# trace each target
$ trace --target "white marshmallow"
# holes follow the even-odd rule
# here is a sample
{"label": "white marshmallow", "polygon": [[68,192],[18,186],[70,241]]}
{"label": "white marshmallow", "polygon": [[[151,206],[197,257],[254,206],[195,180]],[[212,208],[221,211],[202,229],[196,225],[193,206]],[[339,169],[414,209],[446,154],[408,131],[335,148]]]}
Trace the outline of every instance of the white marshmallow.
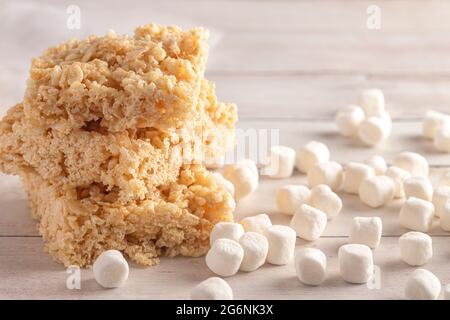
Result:
{"label": "white marshmallow", "polygon": [[405,179],[403,186],[406,198],[413,197],[419,198],[428,201],[432,201],[433,191],[433,187],[429,179],[425,177],[413,176]]}
{"label": "white marshmallow", "polygon": [[223,173],[224,177],[228,180],[234,185],[235,193],[235,199],[239,200],[250,194],[256,190],[258,186],[259,178],[257,168],[254,162],[248,159],[239,161],[235,164],[225,166]]}
{"label": "white marshmallow", "polygon": [[325,254],[321,250],[313,248],[302,248],[296,252],[295,259],[295,268],[298,279],[303,283],[309,285],[316,286],[320,284],[325,280],[327,272],[327,260]]}
{"label": "white marshmallow", "polygon": [[443,299],[446,300],[450,300],[450,284],[448,284],[444,287],[443,294]]}
{"label": "white marshmallow", "polygon": [[216,224],[215,224],[210,234],[210,242],[211,246],[217,239],[232,239],[230,240],[238,241],[240,238],[244,233],[244,229],[242,225],[238,223],[230,222],[220,222]]}
{"label": "white marshmallow", "polygon": [[268,158],[268,164],[261,173],[272,178],[286,178],[292,175],[294,169],[296,154],[295,150],[289,147],[283,146],[273,146],[270,150]]}
{"label": "white marshmallow", "polygon": [[211,271],[223,277],[231,276],[237,273],[240,267],[241,263],[243,259],[244,253],[243,249],[239,243],[233,240],[229,239],[221,238],[223,239],[217,239],[213,244],[207,254],[205,260],[208,267]]}
{"label": "white marshmallow", "polygon": [[361,106],[363,109],[367,117],[374,116],[381,116],[382,113],[385,112],[385,101],[383,92],[381,90],[373,88],[374,89],[369,89],[361,91],[360,102]]}
{"label": "white marshmallow", "polygon": [[373,257],[371,249],[368,246],[360,244],[347,244],[340,247],[338,252],[338,256],[340,273],[342,277],[346,282],[353,283],[367,283],[373,274]]}
{"label": "white marshmallow", "polygon": [[437,217],[441,217],[444,211],[445,204],[450,200],[450,187],[444,186],[439,186],[439,187],[435,189],[433,194],[432,201],[433,204],[435,208],[435,213]]}
{"label": "white marshmallow", "polygon": [[445,126],[450,123],[450,116],[442,113],[431,110],[427,111],[423,121],[423,133],[424,137],[431,139],[434,139],[437,132],[441,127]]}
{"label": "white marshmallow", "polygon": [[441,211],[440,221],[440,225],[442,229],[446,231],[450,231],[450,201],[447,201],[442,212]]}
{"label": "white marshmallow", "polygon": [[376,208],[384,205],[388,203],[393,199],[395,190],[395,186],[393,180],[386,176],[374,176],[374,177],[364,180],[361,184],[358,192],[360,200],[367,205],[373,208]]}
{"label": "white marshmallow", "polygon": [[399,238],[399,242],[400,254],[402,260],[406,263],[412,266],[420,266],[425,264],[431,259],[433,254],[432,245],[432,238],[428,235],[421,232],[412,231],[404,234]]}
{"label": "white marshmallow", "polygon": [[212,174],[217,184],[221,185],[223,187],[233,196],[234,196],[235,190],[233,183],[226,179],[225,178],[223,175],[217,172],[213,172]]}
{"label": "white marshmallow", "polygon": [[302,205],[302,204],[309,203],[311,195],[310,190],[306,187],[302,185],[286,185],[281,187],[277,190],[276,197],[276,202],[278,209],[281,213],[292,215],[294,214],[296,209]]}
{"label": "white marshmallow", "polygon": [[123,256],[120,251],[114,250],[108,250],[103,252],[98,256],[93,265],[93,271],[95,279],[102,287],[107,288],[114,288],[122,286],[128,278],[129,271],[129,267],[127,262]]}
{"label": "white marshmallow", "polygon": [[322,234],[326,227],[327,223],[327,215],[323,212],[319,210],[308,205],[304,204],[299,207],[296,211],[290,223],[291,228],[295,230],[298,237],[302,238],[309,241],[314,241],[318,239]]}
{"label": "white marshmallow", "polygon": [[343,170],[342,166],[338,163],[333,161],[328,161],[330,162],[319,163],[312,166],[308,172],[307,175],[308,182],[310,187],[313,187],[322,184],[328,185],[332,190],[337,191],[341,187],[343,179]]}
{"label": "white marshmallow", "polygon": [[247,232],[256,232],[264,235],[268,227],[272,226],[272,222],[267,214],[259,214],[254,216],[243,218],[240,222],[240,223],[243,227],[246,233]]}
{"label": "white marshmallow", "polygon": [[428,177],[429,171],[429,165],[426,159],[421,155],[417,153],[411,152],[403,152],[395,157],[394,162],[394,166],[398,167],[409,172],[412,176],[419,176]]}
{"label": "white marshmallow", "polygon": [[398,167],[392,166],[391,165],[386,172],[386,176],[390,178],[391,178],[394,183],[395,187],[394,197],[397,198],[401,198],[405,197],[404,185],[404,181],[411,176],[409,172],[405,170]]}
{"label": "white marshmallow", "polygon": [[319,163],[323,163],[329,161],[330,157],[330,153],[328,147],[324,144],[320,142],[315,141],[311,141],[297,151],[296,156],[296,167],[300,172],[304,173],[308,173],[311,167]]}
{"label": "white marshmallow", "polygon": [[439,186],[446,186],[450,187],[450,170],[449,170],[445,172],[444,173],[440,178],[439,182]]}
{"label": "white marshmallow", "polygon": [[316,186],[311,189],[310,205],[315,208],[325,213],[329,220],[334,218],[341,212],[343,205],[341,198],[337,194],[333,192],[329,186],[321,184]]}
{"label": "white marshmallow", "polygon": [[380,117],[384,122],[386,130],[386,135],[387,137],[391,134],[392,130],[392,119],[389,113],[387,112],[383,112]]}
{"label": "white marshmallow", "polygon": [[361,123],[358,130],[358,136],[361,141],[365,144],[369,146],[374,146],[378,145],[388,137],[390,130],[390,125],[383,119],[379,117],[375,117],[371,116],[371,117],[367,118],[363,121]]}
{"label": "white marshmallow", "polygon": [[372,167],[361,163],[351,162],[346,165],[345,169],[343,186],[343,190],[348,193],[354,194],[358,194],[359,187],[364,180],[375,176],[375,172]]}
{"label": "white marshmallow", "polygon": [[267,262],[277,265],[284,265],[289,263],[292,259],[294,255],[295,246],[296,242],[296,235],[295,231],[291,228],[287,226],[281,225],[273,225],[267,229],[265,234],[269,244],[269,249],[267,257]]}
{"label": "white marshmallow", "polygon": [[379,245],[382,233],[382,220],[378,217],[354,217],[352,226],[349,238],[349,243],[361,244],[369,246],[371,248],[377,248]]}
{"label": "white marshmallow", "polygon": [[378,155],[374,155],[365,160],[364,163],[368,165],[374,169],[376,175],[384,175],[387,169],[387,165],[385,159],[382,157]]}
{"label": "white marshmallow", "polygon": [[342,136],[350,137],[356,135],[360,124],[364,120],[365,116],[363,109],[360,106],[350,105],[343,109],[338,112],[335,119],[338,129],[338,130]]}
{"label": "white marshmallow", "polygon": [[437,132],[435,136],[434,143],[434,145],[438,151],[449,153],[450,153],[450,123],[448,126],[440,128]]}
{"label": "white marshmallow", "polygon": [[206,158],[205,161],[205,165],[207,169],[219,169],[223,167],[225,163],[225,157],[223,156],[217,156],[219,157],[210,158]]}
{"label": "white marshmallow", "polygon": [[233,293],[231,288],[228,283],[224,280],[218,277],[210,277],[200,283],[191,290],[190,296],[191,300],[233,300]]}
{"label": "white marshmallow", "polygon": [[406,282],[405,291],[405,295],[406,299],[413,300],[434,300],[438,299],[441,289],[441,284],[438,278],[434,274],[427,270],[423,269],[416,269],[410,276]]}
{"label": "white marshmallow", "polygon": [[404,203],[401,208],[399,217],[400,225],[404,227],[415,231],[426,232],[430,230],[434,213],[434,207],[432,203],[415,197],[410,197]]}
{"label": "white marshmallow", "polygon": [[257,269],[265,263],[268,252],[269,245],[268,241],[264,235],[254,232],[247,232],[239,239],[239,243],[242,247],[244,251],[244,256],[240,268],[240,270],[248,272],[253,271]]}

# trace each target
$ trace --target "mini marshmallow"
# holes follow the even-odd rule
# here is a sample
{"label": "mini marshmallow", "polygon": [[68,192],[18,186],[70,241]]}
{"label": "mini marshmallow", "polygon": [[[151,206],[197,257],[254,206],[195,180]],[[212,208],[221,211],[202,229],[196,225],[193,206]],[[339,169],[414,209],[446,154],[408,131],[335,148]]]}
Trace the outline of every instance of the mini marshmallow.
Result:
{"label": "mini marshmallow", "polygon": [[450,153],[450,123],[448,126],[440,128],[437,132],[435,136],[434,143],[435,148],[439,151],[443,152]]}
{"label": "mini marshmallow", "polygon": [[395,188],[394,182],[389,177],[385,176],[374,176],[374,177],[364,180],[361,184],[358,192],[360,200],[367,205],[373,208],[376,208],[386,204],[392,200],[394,196]]}
{"label": "mini marshmallow", "polygon": [[339,131],[342,136],[350,137],[356,135],[360,124],[364,120],[365,116],[363,109],[360,106],[351,105],[339,111],[336,116],[335,120]]}
{"label": "mini marshmallow", "polygon": [[440,225],[442,229],[446,231],[450,231],[450,201],[447,201],[442,212],[441,211],[440,221]]}
{"label": "mini marshmallow", "polygon": [[394,183],[395,187],[394,197],[397,198],[401,198],[405,197],[404,185],[404,181],[411,176],[409,172],[405,170],[398,167],[392,166],[391,165],[386,172],[386,176],[390,178],[391,178]]}
{"label": "mini marshmallow", "polygon": [[361,91],[360,102],[361,106],[364,112],[367,117],[373,116],[377,116],[377,117],[381,116],[384,111],[385,113],[385,102],[384,95],[382,91],[374,88],[375,89],[369,89]]}
{"label": "mini marshmallow", "polygon": [[238,223],[230,222],[220,222],[216,224],[215,224],[211,232],[210,237],[210,242],[211,246],[217,239],[227,238],[225,239],[230,239],[236,241],[238,241],[240,238],[244,233],[244,229],[242,225]]}
{"label": "mini marshmallow", "polygon": [[108,250],[103,252],[98,256],[93,265],[93,271],[95,279],[102,287],[107,288],[114,288],[122,286],[128,278],[129,271],[129,267],[127,262],[120,251],[116,250]]}
{"label": "mini marshmallow", "polygon": [[302,204],[309,203],[311,195],[310,190],[306,187],[302,185],[286,185],[281,187],[277,190],[276,197],[276,203],[278,208],[281,213],[292,215],[294,214],[296,209],[302,205]]}
{"label": "mini marshmallow", "polygon": [[328,147],[324,144],[320,142],[315,141],[311,141],[297,151],[296,156],[296,167],[300,172],[304,173],[308,173],[311,167],[315,165],[315,164],[328,162],[330,158],[330,153]]}
{"label": "mini marshmallow", "polygon": [[286,178],[292,175],[294,169],[296,154],[295,150],[289,147],[283,146],[273,146],[270,150],[268,158],[268,165],[264,168],[263,173],[271,178]]}
{"label": "mini marshmallow", "polygon": [[384,122],[386,130],[386,135],[389,136],[391,134],[392,130],[392,119],[389,113],[387,112],[383,112],[380,117]]}
{"label": "mini marshmallow", "polygon": [[404,227],[416,231],[427,232],[430,230],[434,213],[434,207],[432,203],[415,197],[409,197],[402,206],[399,217],[400,224]]}
{"label": "mini marshmallow", "polygon": [[432,201],[433,191],[433,187],[429,179],[424,177],[413,176],[406,179],[403,184],[403,188],[405,193],[406,198],[413,197],[419,198],[428,201]]}
{"label": "mini marshmallow", "polygon": [[240,268],[240,270],[248,272],[253,271],[257,269],[265,263],[268,252],[269,245],[268,241],[264,235],[254,232],[247,232],[239,239],[239,243],[244,251],[244,256]]}
{"label": "mini marshmallow", "polygon": [[390,125],[383,119],[379,117],[370,117],[362,121],[359,127],[358,132],[358,136],[361,141],[365,144],[372,147],[378,145],[388,137],[390,130]]}
{"label": "mini marshmallow", "polygon": [[354,217],[352,226],[349,238],[349,243],[360,244],[366,245],[371,248],[377,248],[380,242],[382,231],[382,220],[378,217]]}
{"label": "mini marshmallow", "polygon": [[323,212],[319,210],[308,205],[304,204],[299,207],[295,213],[290,223],[291,228],[295,230],[298,237],[302,238],[309,241],[314,241],[318,239],[322,234],[326,227],[327,223],[327,215]]}
{"label": "mini marshmallow", "polygon": [[345,281],[351,283],[367,283],[372,276],[373,272],[373,257],[371,249],[368,246],[360,244],[347,244],[340,247],[338,253],[339,266],[340,274]]}
{"label": "mini marshmallow", "polygon": [[191,291],[190,296],[191,300],[233,300],[233,293],[231,288],[227,282],[221,278],[217,277],[211,277],[196,285]]}
{"label": "mini marshmallow", "polygon": [[268,227],[272,226],[272,222],[267,214],[258,214],[258,215],[247,217],[241,220],[240,223],[243,227],[246,233],[247,232],[256,232],[264,235]]}
{"label": "mini marshmallow", "polygon": [[327,260],[325,254],[321,250],[314,248],[302,248],[296,252],[295,259],[295,268],[298,279],[303,283],[309,285],[316,286],[321,284],[325,280],[327,271]]}
{"label": "mini marshmallow", "polygon": [[439,182],[439,186],[446,186],[450,187],[450,170],[448,170],[441,176]]}
{"label": "mini marshmallow", "polygon": [[257,168],[254,162],[248,159],[245,159],[240,161],[235,164],[225,166],[223,173],[224,177],[228,180],[234,185],[235,193],[235,199],[239,200],[250,194],[256,190],[258,186],[259,178]]}
{"label": "mini marshmallow", "polygon": [[345,170],[343,186],[343,190],[348,193],[354,194],[358,194],[359,187],[364,180],[375,176],[375,172],[372,167],[361,163],[351,162],[346,165]]}
{"label": "mini marshmallow", "polygon": [[384,158],[378,155],[374,155],[365,160],[364,163],[368,165],[374,169],[376,175],[384,175],[387,170],[387,166],[386,162]]}
{"label": "mini marshmallow", "polygon": [[427,270],[423,269],[416,269],[407,280],[405,288],[405,295],[406,299],[413,300],[435,300],[439,297],[441,290],[441,284],[438,278],[434,274]]}
{"label": "mini marshmallow", "polygon": [[412,176],[419,176],[428,177],[429,171],[429,165],[426,159],[421,155],[417,153],[411,152],[403,152],[395,157],[394,162],[394,166],[398,167],[409,172]]}
{"label": "mini marshmallow", "polygon": [[323,212],[327,215],[328,220],[335,218],[341,211],[343,206],[342,200],[337,194],[333,192],[329,186],[320,184],[322,185],[318,185],[311,189],[310,205],[315,208]]}
{"label": "mini marshmallow", "polygon": [[446,300],[450,300],[450,284],[448,284],[444,287],[443,294],[443,299]]}
{"label": "mini marshmallow", "polygon": [[269,249],[267,257],[267,262],[277,265],[284,265],[289,263],[292,259],[294,255],[295,246],[296,242],[296,232],[291,228],[287,226],[281,225],[273,225],[267,229],[265,234],[269,244]]}
{"label": "mini marshmallow", "polygon": [[442,214],[444,210],[445,205],[450,199],[450,187],[444,186],[439,186],[439,187],[435,189],[433,194],[432,201],[433,204],[435,208],[435,213],[437,217],[441,217]]}
{"label": "mini marshmallow", "polygon": [[425,264],[431,259],[433,254],[432,245],[432,238],[428,235],[424,233],[420,232],[411,231],[404,234],[399,238],[399,242],[400,254],[402,260],[406,263],[412,266],[420,266]]}
{"label": "mini marshmallow", "polygon": [[332,190],[337,191],[341,187],[343,179],[343,170],[342,166],[338,163],[333,161],[328,161],[330,162],[319,163],[312,166],[308,172],[307,175],[308,182],[310,187],[313,187],[322,184],[328,185]]}
{"label": "mini marshmallow", "polygon": [[233,183],[226,179],[225,178],[223,175],[217,172],[213,172],[212,174],[216,182],[223,187],[233,196],[234,196],[235,190]]}
{"label": "mini marshmallow", "polygon": [[231,276],[237,273],[240,267],[244,255],[244,251],[240,244],[234,240],[222,238],[223,239],[217,239],[213,244],[207,254],[205,260],[208,267],[211,271],[223,277]]}
{"label": "mini marshmallow", "polygon": [[445,126],[450,123],[450,116],[442,113],[431,110],[427,111],[427,112],[423,121],[423,133],[424,137],[431,139],[434,139],[437,132],[441,127]]}

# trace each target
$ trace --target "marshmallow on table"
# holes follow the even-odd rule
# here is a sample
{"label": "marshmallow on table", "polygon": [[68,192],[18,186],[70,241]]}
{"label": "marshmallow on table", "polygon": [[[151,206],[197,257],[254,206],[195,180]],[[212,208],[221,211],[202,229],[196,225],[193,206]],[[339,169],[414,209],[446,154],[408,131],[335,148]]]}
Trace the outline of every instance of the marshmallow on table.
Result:
{"label": "marshmallow on table", "polygon": [[338,163],[333,161],[327,161],[329,162],[320,163],[313,165],[308,172],[307,175],[308,182],[310,187],[313,187],[322,184],[328,185],[332,190],[337,191],[341,187],[343,178],[343,170],[342,166]]}
{"label": "marshmallow on table", "polygon": [[441,211],[440,221],[440,225],[442,229],[446,231],[450,231],[450,201],[447,201],[442,212]]}
{"label": "marshmallow on table", "polygon": [[114,288],[119,287],[124,284],[128,277],[129,271],[129,267],[127,262],[123,256],[120,251],[114,250],[108,250],[103,252],[98,256],[93,265],[93,270],[94,276],[96,280],[102,287],[109,288]]}
{"label": "marshmallow on table", "polygon": [[385,113],[385,101],[383,92],[381,90],[373,88],[374,89],[369,89],[361,91],[360,102],[361,106],[364,112],[367,117],[373,116],[377,116],[377,117],[381,116],[384,111]]}
{"label": "marshmallow on table", "polygon": [[391,178],[394,183],[395,187],[394,197],[397,198],[401,198],[405,197],[404,185],[404,181],[411,176],[409,172],[405,170],[398,167],[392,166],[391,165],[386,172],[386,176],[390,178]]}
{"label": "marshmallow on table", "polygon": [[435,148],[439,151],[443,152],[450,153],[450,125],[448,125],[448,126],[440,128],[437,132],[435,136],[434,143]]}
{"label": "marshmallow on table", "polygon": [[240,270],[248,272],[253,271],[257,269],[265,263],[268,252],[269,245],[268,241],[264,235],[254,232],[247,232],[239,239],[239,243],[244,251],[244,256],[242,262],[240,266]]}
{"label": "marshmallow on table", "polygon": [[375,172],[372,167],[361,163],[351,162],[346,165],[345,169],[343,186],[343,190],[348,193],[354,194],[358,194],[359,187],[364,180],[375,176]]}
{"label": "marshmallow on table", "polygon": [[373,257],[371,249],[368,246],[360,244],[347,244],[340,247],[338,253],[339,266],[340,274],[345,281],[351,283],[367,283],[371,277],[373,273]]}
{"label": "marshmallow on table", "polygon": [[264,235],[268,227],[272,226],[272,222],[267,214],[259,214],[257,215],[244,218],[240,221],[240,223],[243,227],[246,233],[247,232],[256,232]]}
{"label": "marshmallow on table", "polygon": [[399,242],[400,254],[402,260],[406,263],[412,266],[420,266],[425,264],[431,259],[433,254],[432,245],[432,238],[428,235],[421,232],[412,231],[404,234],[399,238]]}
{"label": "marshmallow on table", "polygon": [[363,109],[360,106],[351,105],[343,109],[338,112],[335,119],[338,129],[341,135],[349,137],[357,135],[358,128],[361,122],[364,120],[365,116]]}
{"label": "marshmallow on table", "polygon": [[278,208],[281,213],[292,215],[294,214],[296,209],[302,204],[309,203],[311,194],[310,190],[306,187],[302,185],[286,185],[281,187],[277,190],[276,197],[276,203]]}
{"label": "marshmallow on table", "polygon": [[376,208],[386,204],[393,199],[395,190],[395,186],[393,180],[386,176],[374,176],[374,177],[364,180],[361,184],[358,192],[360,200],[367,205],[373,208]]}
{"label": "marshmallow on table", "polygon": [[368,165],[374,169],[376,175],[384,175],[387,170],[387,166],[386,162],[384,158],[378,155],[375,155],[368,158],[363,162]]}
{"label": "marshmallow on table", "polygon": [[294,255],[295,246],[296,242],[296,232],[291,228],[287,226],[281,225],[273,225],[268,228],[265,233],[267,239],[269,244],[269,249],[267,257],[267,262],[277,265],[284,265],[289,263],[292,259]]}
{"label": "marshmallow on table", "polygon": [[234,185],[235,193],[235,199],[239,200],[243,198],[251,193],[256,190],[258,186],[259,178],[257,168],[254,162],[248,159],[243,159],[245,160],[241,160],[235,164],[225,166],[223,173],[224,177],[228,180]]}
{"label": "marshmallow on table", "polygon": [[431,228],[432,222],[434,215],[434,207],[432,203],[415,197],[409,197],[402,206],[400,211],[399,218],[400,224],[404,227],[416,231],[424,232],[428,232]]}
{"label": "marshmallow on table", "polygon": [[434,274],[427,270],[423,269],[416,269],[410,276],[407,280],[405,288],[405,295],[406,299],[413,300],[435,300],[439,297],[441,290],[441,284],[438,278]]}
{"label": "marshmallow on table", "polygon": [[341,198],[337,194],[333,192],[329,186],[321,184],[316,186],[311,189],[310,205],[315,208],[325,213],[329,220],[334,218],[341,212],[343,205]]}
{"label": "marshmallow on table", "polygon": [[242,225],[238,223],[230,222],[220,222],[216,224],[215,224],[211,232],[210,237],[210,242],[211,246],[217,239],[227,238],[225,239],[230,239],[236,241],[238,241],[240,238],[244,233],[244,229]]}
{"label": "marshmallow on table", "polygon": [[290,223],[291,228],[296,232],[297,236],[306,240],[310,241],[314,241],[318,239],[322,234],[326,227],[327,223],[327,215],[323,212],[319,210],[308,205],[304,204],[299,207],[296,211]]}
{"label": "marshmallow on table", "polygon": [[403,184],[403,188],[405,193],[406,198],[413,197],[419,198],[428,201],[432,201],[433,191],[433,187],[429,179],[425,177],[414,176],[406,179]]}
{"label": "marshmallow on table", "polygon": [[394,160],[393,165],[407,171],[414,176],[419,176],[428,177],[429,171],[429,165],[426,159],[421,155],[417,153],[411,152],[403,152],[396,156]]}
{"label": "marshmallow on table", "polygon": [[261,173],[271,178],[286,178],[292,175],[294,169],[296,154],[295,150],[289,147],[283,146],[273,146],[270,150],[268,158],[268,164]]}
{"label": "marshmallow on table", "polygon": [[359,127],[358,132],[358,136],[361,141],[365,144],[369,146],[374,146],[378,145],[388,137],[391,129],[391,125],[382,118],[372,116],[362,121]]}
{"label": "marshmallow on table", "polygon": [[441,176],[439,182],[439,186],[446,186],[450,187],[450,170],[448,170]]}
{"label": "marshmallow on table", "polygon": [[445,205],[450,199],[450,187],[444,186],[439,186],[439,187],[435,189],[433,194],[432,201],[433,204],[435,208],[435,213],[437,217],[441,217],[442,214],[444,210]]}
{"label": "marshmallow on table", "polygon": [[428,110],[426,114],[423,121],[423,133],[424,137],[431,139],[434,139],[438,130],[442,127],[447,125],[450,124],[450,116],[443,113],[437,112],[432,110]]}
{"label": "marshmallow on table", "polygon": [[330,158],[330,153],[328,147],[324,144],[320,142],[315,141],[311,141],[297,151],[296,156],[296,167],[300,172],[304,173],[308,173],[311,167],[316,164],[321,163],[328,162]]}
{"label": "marshmallow on table", "polygon": [[190,296],[191,300],[233,300],[233,293],[231,288],[226,281],[218,277],[210,277],[200,283],[191,290]]}
{"label": "marshmallow on table", "polygon": [[298,279],[303,283],[309,285],[315,286],[321,284],[325,280],[327,271],[327,260],[325,254],[321,250],[313,248],[302,248],[296,252],[295,259],[295,268]]}
{"label": "marshmallow on table", "polygon": [[231,276],[237,273],[240,267],[244,255],[244,251],[240,244],[234,240],[222,238],[215,241],[208,252],[205,259],[208,267],[211,271],[223,277]]}
{"label": "marshmallow on table", "polygon": [[217,172],[213,172],[212,174],[216,182],[223,187],[233,196],[234,196],[235,190],[233,183],[226,179],[225,178],[223,175]]}
{"label": "marshmallow on table", "polygon": [[371,248],[377,248],[380,242],[382,231],[382,220],[378,217],[354,217],[352,226],[349,238],[349,243],[360,244],[366,245]]}

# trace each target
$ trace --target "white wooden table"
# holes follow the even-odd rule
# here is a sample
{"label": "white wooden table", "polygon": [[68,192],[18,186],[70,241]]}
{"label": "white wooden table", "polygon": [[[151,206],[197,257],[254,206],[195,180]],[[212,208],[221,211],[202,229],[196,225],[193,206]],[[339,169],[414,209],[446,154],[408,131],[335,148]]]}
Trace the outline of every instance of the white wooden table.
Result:
{"label": "white wooden table", "polygon": [[[431,179],[435,182],[441,173],[450,168],[450,155],[437,153],[428,141],[421,139],[420,119],[427,108],[450,112],[450,46],[447,40],[450,29],[450,3],[442,1],[330,1],[253,1],[249,0],[221,1],[128,1],[133,6],[105,5],[105,1],[79,2],[86,28],[79,31],[81,35],[113,28],[120,32],[130,32],[135,25],[150,21],[185,25],[203,25],[213,30],[211,51],[207,76],[215,81],[220,100],[238,103],[240,114],[239,128],[280,129],[280,143],[296,148],[312,139],[323,141],[330,146],[333,159],[341,163],[360,161],[373,154],[382,154],[389,162],[397,152],[408,150],[423,153],[431,164]],[[298,247],[305,245],[320,248],[326,253],[329,263],[329,277],[320,287],[307,287],[296,280],[292,264],[281,267],[266,265],[256,272],[239,274],[227,280],[239,299],[393,299],[402,298],[405,279],[414,269],[399,259],[398,237],[406,231],[398,224],[399,201],[375,210],[364,205],[354,196],[341,194],[344,202],[343,212],[327,226],[324,236],[313,244],[298,240]],[[25,195],[18,178],[0,175],[0,298],[147,299],[182,299],[188,297],[190,288],[200,281],[212,275],[202,258],[164,258],[157,267],[144,268],[132,264],[129,279],[123,288],[103,291],[96,283],[90,270],[82,270],[81,290],[66,290],[66,270],[43,252],[43,243],[28,212]],[[386,143],[375,149],[366,148],[356,142],[338,136],[333,121],[334,114],[338,108],[357,101],[358,91],[369,87],[378,87],[385,92],[388,109],[394,118],[393,133]],[[383,236],[380,247],[374,251],[374,259],[381,272],[381,288],[372,290],[363,285],[348,285],[340,278],[337,269],[337,248],[346,242],[352,217],[357,216],[380,216],[383,221]],[[33,41],[35,50],[1,52],[0,75],[2,114],[8,105],[20,100],[29,58],[51,44]],[[237,205],[236,219],[263,212],[270,214],[274,223],[288,223],[289,218],[278,213],[274,205],[274,194],[277,187],[289,183],[306,183],[304,175],[297,174],[286,180],[262,179],[259,189]],[[441,230],[436,221],[431,233],[433,238],[434,258],[425,267],[437,275],[443,284],[450,283],[450,234]],[[366,10],[369,4],[377,4],[381,9],[381,30],[366,29]],[[30,20],[24,27],[20,15],[7,23],[18,25],[19,34],[31,35],[36,28]],[[65,8],[55,1],[41,6],[51,8],[53,14],[65,14]],[[57,42],[69,36],[68,30],[58,32]],[[8,43],[7,48],[21,48],[17,43]],[[23,12],[34,11],[24,4]]]}

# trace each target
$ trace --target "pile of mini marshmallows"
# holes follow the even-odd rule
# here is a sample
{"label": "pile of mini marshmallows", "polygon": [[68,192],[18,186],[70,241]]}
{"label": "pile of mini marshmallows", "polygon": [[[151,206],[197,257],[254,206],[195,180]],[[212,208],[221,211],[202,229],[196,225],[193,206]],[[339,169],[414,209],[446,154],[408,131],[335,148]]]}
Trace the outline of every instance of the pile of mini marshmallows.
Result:
{"label": "pile of mini marshmallows", "polygon": [[373,147],[378,145],[388,138],[391,132],[392,126],[392,120],[385,108],[385,100],[383,92],[378,89],[370,89],[362,91],[360,99],[360,105],[351,105],[344,108],[337,113],[335,120],[340,134],[346,137],[353,137],[357,138],[366,145]]}

